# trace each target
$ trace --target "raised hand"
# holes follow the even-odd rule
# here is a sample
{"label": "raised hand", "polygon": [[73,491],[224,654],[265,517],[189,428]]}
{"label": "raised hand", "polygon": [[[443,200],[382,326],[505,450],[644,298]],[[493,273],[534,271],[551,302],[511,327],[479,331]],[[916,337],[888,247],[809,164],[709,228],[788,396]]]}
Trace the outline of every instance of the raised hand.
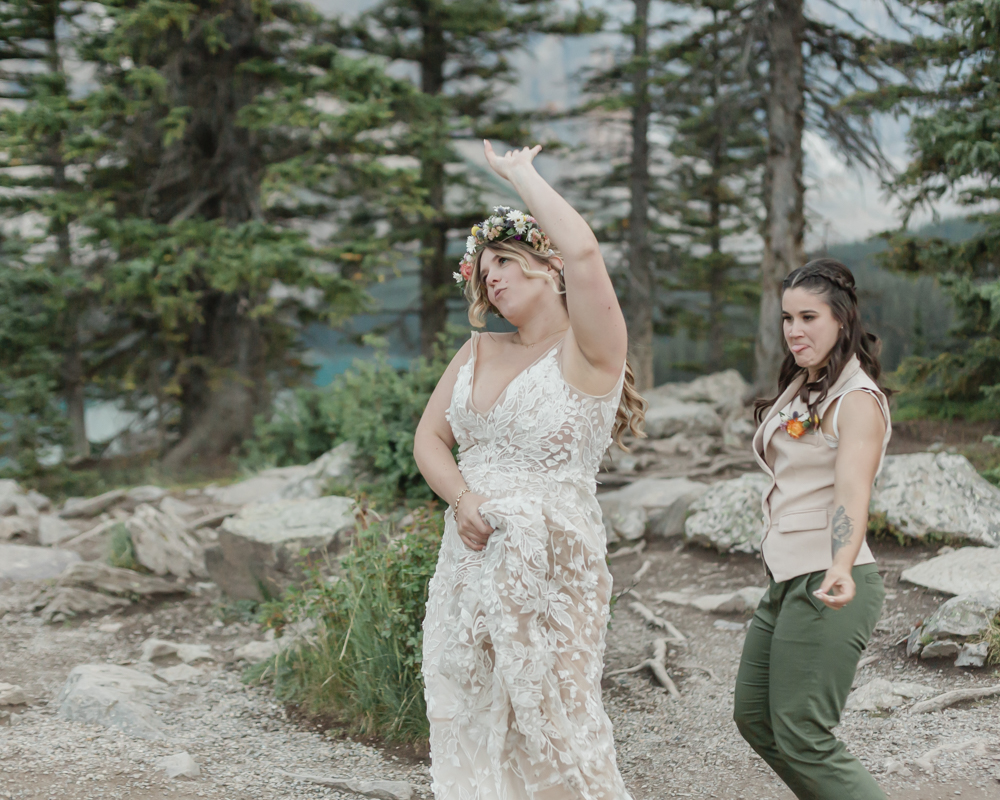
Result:
{"label": "raised hand", "polygon": [[541,151],[543,145],[536,145],[532,148],[524,147],[519,150],[508,151],[502,156],[498,156],[494,150],[489,140],[484,140],[484,150],[487,161],[492,169],[502,178],[511,181],[514,172],[517,168],[531,165],[535,156]]}

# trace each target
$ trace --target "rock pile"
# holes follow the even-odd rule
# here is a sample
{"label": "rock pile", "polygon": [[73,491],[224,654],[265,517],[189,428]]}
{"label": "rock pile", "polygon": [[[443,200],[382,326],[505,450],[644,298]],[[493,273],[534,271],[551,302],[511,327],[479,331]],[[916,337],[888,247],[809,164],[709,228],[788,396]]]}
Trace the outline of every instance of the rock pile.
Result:
{"label": "rock pile", "polygon": [[918,656],[923,659],[949,658],[955,660],[955,665],[961,667],[982,667],[988,655],[989,645],[983,638],[991,623],[1000,613],[1000,594],[982,590],[953,597],[942,604],[922,625],[914,630],[907,641],[907,656]]}

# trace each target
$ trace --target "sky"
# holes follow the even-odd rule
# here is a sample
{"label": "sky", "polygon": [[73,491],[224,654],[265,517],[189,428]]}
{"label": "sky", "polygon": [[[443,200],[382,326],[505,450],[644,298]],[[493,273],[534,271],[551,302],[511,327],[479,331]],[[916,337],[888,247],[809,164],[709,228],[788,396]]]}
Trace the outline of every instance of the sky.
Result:
{"label": "sky", "polygon": [[[807,218],[807,249],[816,249],[822,245],[861,240],[900,224],[900,210],[897,203],[886,195],[880,178],[867,169],[848,167],[841,156],[817,134],[807,131],[804,139]],[[577,98],[580,71],[601,57],[601,50],[614,43],[612,36],[566,38],[553,36],[538,36],[525,51],[513,56],[520,80],[510,91],[510,101],[519,106],[566,108]],[[894,24],[880,0],[840,0],[839,5],[864,24],[883,34],[900,35],[899,28]],[[907,162],[906,122],[887,118],[879,121],[878,128],[884,152],[898,169]],[[314,4],[324,14],[352,16],[375,4],[377,0],[314,0]],[[943,218],[968,213],[951,200],[945,198],[932,210],[923,210],[914,215],[910,225],[917,226],[931,220],[935,212]],[[824,0],[806,0],[807,8],[812,14],[847,27],[855,23]],[[601,6],[613,14],[621,13],[625,19],[631,7],[629,2],[601,2]],[[552,172],[559,172],[558,165],[549,165]],[[669,9],[669,4],[660,3],[661,9]],[[477,157],[470,149],[470,157]]]}

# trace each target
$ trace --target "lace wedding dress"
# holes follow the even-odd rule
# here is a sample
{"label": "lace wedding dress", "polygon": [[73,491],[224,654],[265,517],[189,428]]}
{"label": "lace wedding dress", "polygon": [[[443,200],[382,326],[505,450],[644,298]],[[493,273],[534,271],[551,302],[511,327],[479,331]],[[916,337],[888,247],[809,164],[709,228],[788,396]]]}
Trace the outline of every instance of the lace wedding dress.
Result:
{"label": "lace wedding dress", "polygon": [[479,510],[495,530],[483,551],[471,551],[459,540],[453,513],[449,508],[437,568],[430,585],[423,644],[423,671],[429,720],[433,789],[436,800],[631,800],[616,766],[611,724],[603,708],[600,688],[611,587],[601,513],[595,497],[596,471],[608,445],[624,378],[604,397],[589,396],[566,383],[561,370],[562,341],[515,377],[486,413],[473,407],[472,392],[478,334],[473,333],[472,356],[459,370],[447,416],[459,446],[459,467],[471,491],[490,498]]}

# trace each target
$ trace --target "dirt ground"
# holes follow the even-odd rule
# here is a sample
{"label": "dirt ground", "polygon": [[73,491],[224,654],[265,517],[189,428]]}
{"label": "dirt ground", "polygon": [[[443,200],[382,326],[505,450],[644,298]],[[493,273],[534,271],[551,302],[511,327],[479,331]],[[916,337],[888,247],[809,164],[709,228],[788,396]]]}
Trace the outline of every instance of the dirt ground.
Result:
{"label": "dirt ground", "polygon": [[[246,687],[241,681],[242,665],[231,659],[234,647],[263,635],[250,621],[220,622],[218,592],[206,584],[199,596],[126,610],[111,617],[47,625],[18,609],[31,586],[0,587],[0,608],[9,609],[0,621],[0,681],[22,685],[33,701],[16,709],[9,727],[0,727],[0,798],[26,800],[57,798],[213,798],[235,800],[348,796],[283,776],[282,770],[410,781],[419,797],[429,797],[428,763],[392,751],[324,735],[275,702],[266,689]],[[651,566],[633,590],[684,633],[690,644],[672,651],[667,661],[682,697],[674,701],[643,672],[604,679],[604,700],[615,727],[620,767],[635,800],[687,797],[768,800],[793,798],[741,739],[731,719],[732,692],[747,616],[706,614],[689,608],[652,603],[656,591],[690,589],[714,593],[765,583],[759,560],[751,557],[724,557],[669,541],[611,563],[618,591],[628,586],[645,559]],[[956,797],[999,800],[1000,789],[1000,699],[995,699],[911,718],[902,708],[885,714],[846,713],[838,733],[871,770],[892,800],[933,800]],[[105,729],[61,721],[52,703],[72,667],[82,663],[116,663],[136,667],[140,643],[149,636],[212,645],[220,659],[191,684],[177,687],[162,717],[174,733],[168,742],[145,742]],[[859,684],[877,677],[920,682],[941,690],[1000,682],[997,669],[963,670],[940,663],[906,659],[898,640],[942,601],[939,596],[898,582],[902,568],[933,555],[933,550],[875,543],[887,590],[886,608],[868,652],[880,658],[859,672]],[[608,639],[607,671],[632,666],[647,656],[656,632],[628,608],[628,594],[617,606]],[[184,748],[202,766],[200,778],[168,780],[154,765],[157,759]],[[930,775],[911,763],[936,746],[977,741],[981,746],[941,755]],[[887,759],[903,762],[904,773],[886,774]],[[118,632],[101,632],[99,626],[115,620],[124,623]]]}

